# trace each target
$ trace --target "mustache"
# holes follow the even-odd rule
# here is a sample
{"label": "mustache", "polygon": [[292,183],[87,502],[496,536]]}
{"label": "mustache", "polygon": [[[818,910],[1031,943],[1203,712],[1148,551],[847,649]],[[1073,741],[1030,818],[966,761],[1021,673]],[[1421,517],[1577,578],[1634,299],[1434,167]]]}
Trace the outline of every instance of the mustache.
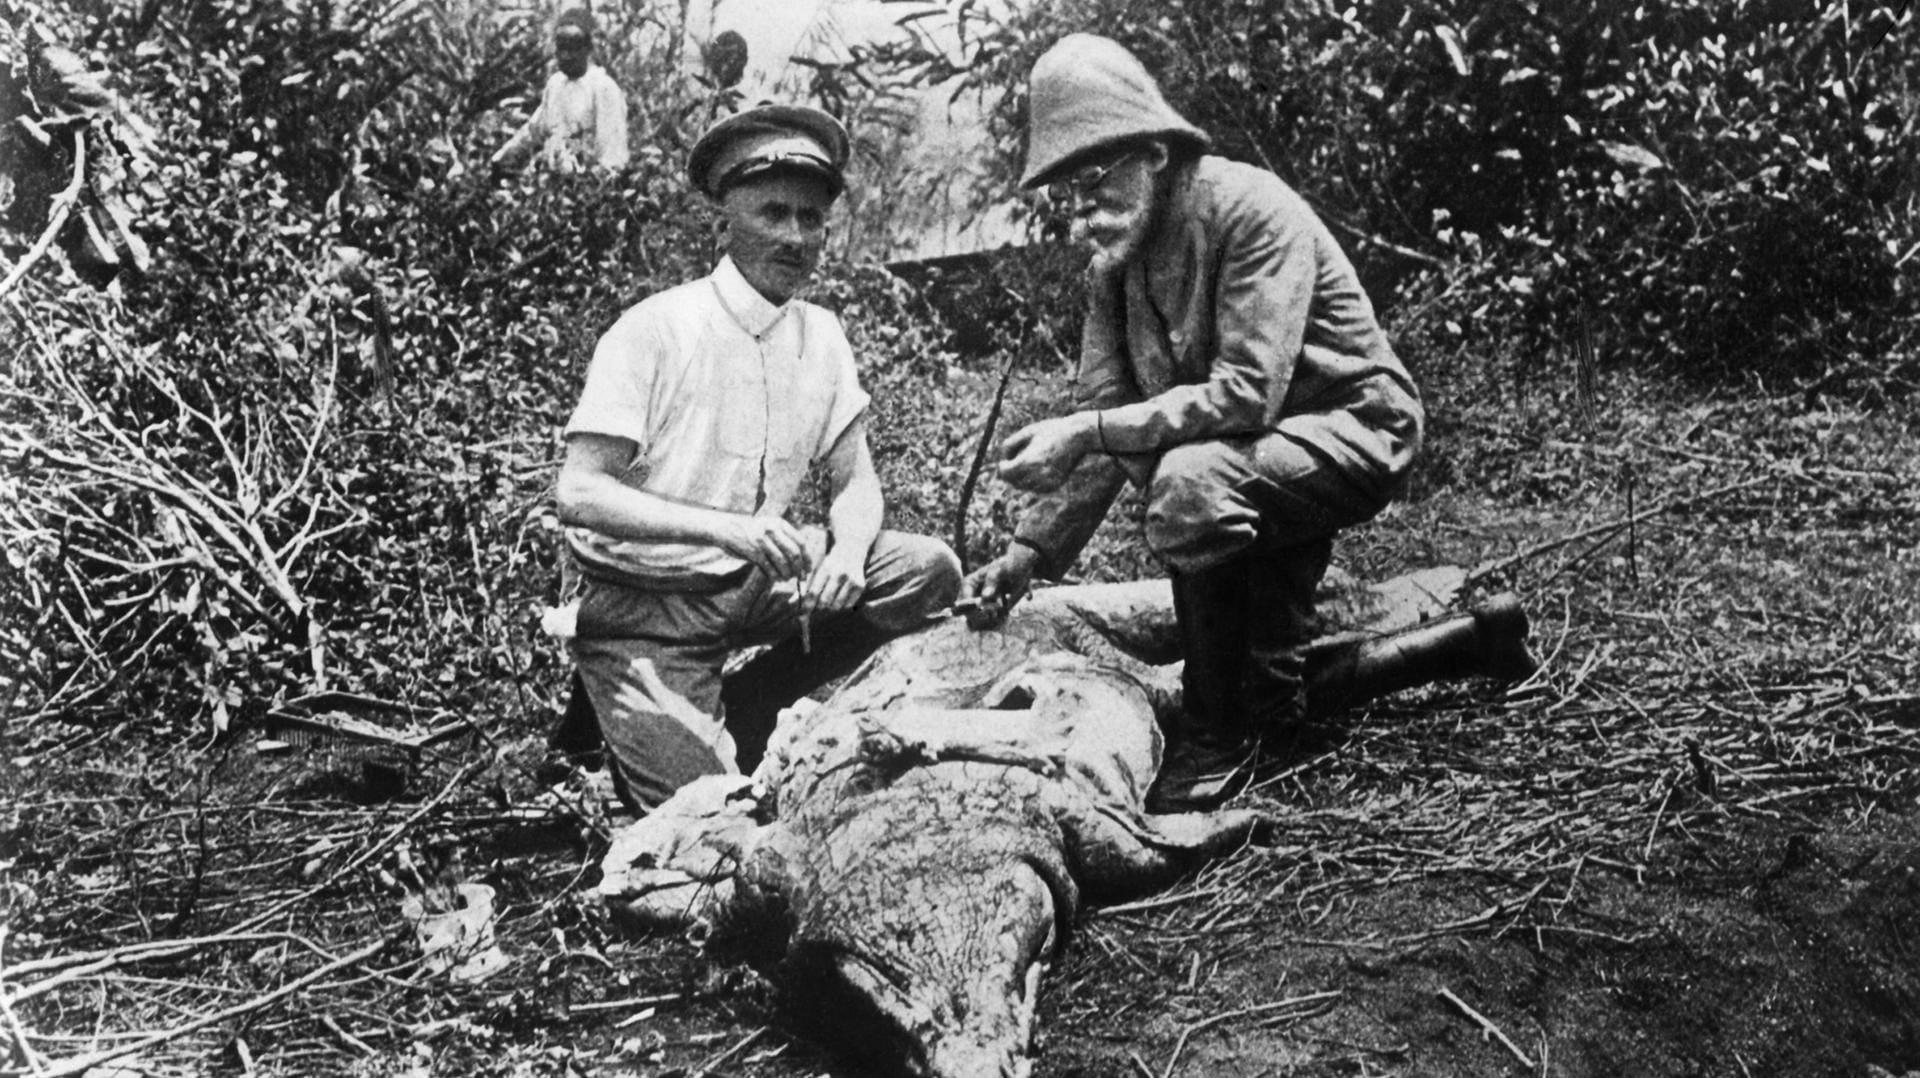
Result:
{"label": "mustache", "polygon": [[1077,217],[1072,221],[1069,230],[1070,242],[1083,245],[1104,245],[1122,242],[1138,227],[1140,214],[1101,214]]}

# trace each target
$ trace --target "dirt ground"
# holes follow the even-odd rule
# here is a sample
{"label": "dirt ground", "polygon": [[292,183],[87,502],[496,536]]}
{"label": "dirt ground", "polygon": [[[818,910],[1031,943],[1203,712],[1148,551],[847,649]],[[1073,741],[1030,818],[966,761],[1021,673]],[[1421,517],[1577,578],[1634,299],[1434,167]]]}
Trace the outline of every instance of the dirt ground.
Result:
{"label": "dirt ground", "polygon": [[[1450,436],[1460,451],[1435,462],[1443,478],[1343,552],[1362,576],[1432,562],[1509,566],[1482,581],[1524,595],[1548,669],[1521,688],[1466,684],[1404,694],[1355,718],[1334,751],[1268,783],[1258,795],[1299,822],[1271,848],[1245,851],[1146,903],[1093,913],[1042,997],[1036,1075],[1354,1075],[1751,1076],[1864,1078],[1920,1072],[1920,781],[1920,679],[1920,435],[1897,414],[1719,400],[1646,384],[1605,428],[1571,437],[1553,427],[1565,401]],[[710,972],[678,941],[642,941],[652,991],[688,995],[641,1024],[650,1038],[589,1053],[619,1074],[853,1075],[780,1027],[750,977]],[[1612,531],[1637,495],[1641,526]]]}
{"label": "dirt ground", "polygon": [[[1665,866],[1648,877],[1589,867],[1571,887],[1523,893],[1461,879],[1413,881],[1356,894],[1321,910],[1277,911],[1273,921],[1240,928],[1236,950],[1196,971],[1159,1014],[1115,1022],[1134,989],[1088,976],[1086,994],[1049,1029],[1059,1050],[1042,1071],[1053,1074],[1378,1075],[1473,1076],[1508,1074],[1583,1076],[1865,1076],[1876,1066],[1898,1075],[1920,1066],[1920,818],[1909,811],[1823,832],[1772,826],[1669,847]],[[1311,1017],[1264,1026],[1256,1007],[1335,992]],[[1176,981],[1181,955],[1158,956]]]}
{"label": "dirt ground", "polygon": [[[1411,497],[1342,546],[1343,567],[1366,579],[1442,562],[1473,567],[1480,590],[1516,590],[1531,613],[1544,671],[1519,687],[1456,682],[1400,694],[1355,715],[1326,753],[1274,776],[1255,793],[1288,818],[1270,846],[1240,851],[1148,900],[1090,913],[1042,992],[1036,1076],[1184,1075],[1878,1077],[1920,1072],[1920,426],[1914,406],[1852,408],[1617,382],[1606,420],[1571,428],[1564,398],[1469,406],[1473,391],[1434,380],[1435,441]],[[551,790],[544,703],[398,770],[307,752],[263,757],[238,737],[213,745],[149,745],[135,726],[91,734],[10,773],[0,886],[8,1028],[28,1029],[47,1069],[147,1030],[169,1035],[91,1078],[139,1074],[860,1078],[781,1022],[752,974],[711,965],[683,938],[619,938],[591,894],[601,842]],[[497,888],[505,970],[475,985],[450,984],[423,971],[384,871],[398,845],[429,834],[462,850],[462,873]],[[198,939],[187,951],[129,958],[142,940]],[[64,786],[40,788],[58,764]]]}
{"label": "dirt ground", "polygon": [[[1664,840],[1645,871],[1591,857],[1563,880],[1533,883],[1496,873],[1445,871],[1314,891],[1290,850],[1250,850],[1164,896],[1092,915],[1042,997],[1036,1075],[1072,1078],[1121,1075],[1338,1076],[1753,1076],[1863,1078],[1920,1073],[1920,808],[1912,804],[1829,820],[1767,821],[1689,828]],[[662,1001],[601,1016],[549,998],[476,994],[461,1011],[513,1038],[549,1044],[546,1059],[526,1058],[516,1073],[860,1077],[782,1024],[751,975],[709,968],[683,940],[615,943],[609,952],[631,980],[616,988],[599,967],[581,965],[562,981],[584,996]],[[432,1074],[459,1073],[458,1060],[480,1045],[460,1035],[443,1037],[423,1063]],[[1220,904],[1220,890],[1268,892],[1259,902]],[[1920,703],[1895,718],[1920,725]]]}

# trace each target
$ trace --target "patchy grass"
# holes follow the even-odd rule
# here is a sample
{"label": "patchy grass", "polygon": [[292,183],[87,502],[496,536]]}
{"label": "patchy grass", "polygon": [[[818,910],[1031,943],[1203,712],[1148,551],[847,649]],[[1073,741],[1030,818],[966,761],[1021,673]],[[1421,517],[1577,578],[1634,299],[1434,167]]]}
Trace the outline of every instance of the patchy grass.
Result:
{"label": "patchy grass", "polygon": [[[1042,1002],[1040,1074],[1860,1074],[1865,1066],[1920,1067],[1920,1045],[1899,1016],[1920,994],[1906,872],[1920,834],[1910,820],[1920,735],[1920,414],[1912,403],[1867,412],[1824,401],[1712,393],[1610,371],[1587,402],[1534,385],[1527,396],[1463,366],[1420,371],[1433,408],[1433,440],[1409,500],[1343,540],[1341,562],[1370,578],[1440,561],[1475,566],[1479,586],[1523,595],[1547,666],[1524,686],[1443,685],[1403,694],[1354,715],[1343,745],[1268,779],[1258,792],[1294,820],[1277,845],[1232,857],[1149,902],[1092,914]],[[158,1039],[119,1062],[153,1074],[818,1075],[833,1064],[773,1023],[768,994],[746,973],[712,968],[682,939],[616,939],[591,893],[606,823],[591,789],[544,786],[542,736],[559,690],[548,660],[468,687],[477,734],[413,757],[333,746],[260,756],[250,732],[206,744],[154,744],[138,724],[9,732],[4,782],[5,1021],[15,1071],[80,1074],[85,1055]],[[996,369],[953,368],[938,394],[874,372],[890,447],[896,524],[944,534]],[[479,985],[451,985],[422,971],[390,884],[401,852],[459,851],[453,871],[497,888],[507,969]],[[1082,564],[1089,578],[1145,572],[1124,504]],[[1001,433],[1060,399],[1060,371],[1022,371]],[[1018,503],[987,478],[973,506],[976,564]],[[517,654],[541,650],[530,608],[511,630]]]}

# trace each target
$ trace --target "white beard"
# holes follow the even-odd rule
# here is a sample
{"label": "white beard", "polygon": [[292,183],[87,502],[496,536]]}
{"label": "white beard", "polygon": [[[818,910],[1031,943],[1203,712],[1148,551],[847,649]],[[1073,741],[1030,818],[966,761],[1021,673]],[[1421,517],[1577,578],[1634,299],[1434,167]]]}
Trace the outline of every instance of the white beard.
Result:
{"label": "white beard", "polygon": [[1153,203],[1149,200],[1138,206],[1118,211],[1101,209],[1073,222],[1073,240],[1089,249],[1091,269],[1097,274],[1104,275],[1118,270],[1137,255],[1144,245],[1151,223]]}

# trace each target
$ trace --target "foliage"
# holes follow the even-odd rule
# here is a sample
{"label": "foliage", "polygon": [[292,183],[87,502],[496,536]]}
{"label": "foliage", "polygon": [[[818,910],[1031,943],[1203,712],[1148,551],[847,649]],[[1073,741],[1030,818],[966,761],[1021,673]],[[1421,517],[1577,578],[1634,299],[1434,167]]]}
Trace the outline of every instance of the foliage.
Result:
{"label": "foliage", "polygon": [[[631,95],[637,160],[619,176],[490,175],[475,167],[519,120],[547,65],[541,13],[491,0],[190,0],[186,4],[2,0],[10,75],[26,70],[27,26],[44,26],[157,132],[149,197],[129,225],[152,257],[98,292],[72,255],[31,265],[0,316],[0,790],[0,908],[10,923],[8,963],[229,929],[265,911],[289,940],[242,934],[180,984],[89,977],[10,1007],[27,1027],[103,1038],[274,991],[395,923],[373,867],[397,826],[393,805],[348,808],[305,758],[254,755],[254,721],[323,686],[472,719],[481,736],[403,772],[408,796],[430,777],[446,801],[401,810],[474,836],[478,872],[501,888],[517,966],[512,989],[455,990],[415,977],[398,947],[251,1018],[159,1050],[186,1067],[306,1074],[372,1042],[364,1073],[398,1073],[426,1055],[447,1071],[543,1073],[610,1065],[799,1072],[798,1052],[741,1053],[759,1019],[736,985],[717,998],[672,942],[609,957],[581,883],[591,839],[523,830],[553,802],[519,770],[565,683],[564,664],[534,625],[558,574],[550,493],[563,423],[594,340],[627,303],[706,267],[709,233],[678,172],[691,138],[728,100],[727,78],[684,74],[674,3],[602,7],[603,56]],[[1827,5],[1796,23],[1757,3],[1482,5],[1426,0],[1358,5],[1051,0],[993,18],[962,4],[959,54],[923,34],[808,73],[862,137],[861,215],[888,212],[901,95],[959,77],[1000,98],[1001,187],[1018,153],[1019,88],[1030,59],[1066,27],[1109,30],[1136,47],[1228,154],[1269,162],[1317,203],[1364,262],[1435,405],[1435,439],[1414,495],[1342,552],[1362,575],[1503,557],[1622,516],[1632,464],[1644,499],[1685,508],[1557,549],[1529,588],[1552,648],[1543,694],[1488,704],[1458,692],[1363,727],[1359,751],[1289,779],[1314,806],[1308,846],[1265,863],[1257,906],[1185,901],[1158,910],[1200,926],[1286,923],[1296,902],[1363,889],[1367,868],[1425,872],[1445,857],[1577,896],[1600,864],[1659,867],[1653,835],[1848,798],[1908,800],[1914,648],[1912,402],[1886,401],[1883,416],[1682,389],[1635,371],[1601,410],[1592,377],[1546,379],[1549,352],[1591,339],[1598,359],[1682,363],[1730,382],[1735,367],[1866,397],[1914,382],[1915,128],[1911,16],[1884,4]],[[996,553],[1022,503],[986,470],[964,490],[1005,370],[999,434],[1057,408],[1067,388],[1077,295],[1070,255],[1048,249],[947,282],[938,301],[867,264],[849,228],[813,298],[840,311],[862,361],[892,526],[955,538],[972,565]],[[1150,573],[1123,501],[1079,568],[1093,579]],[[35,241],[55,186],[7,204],[7,260]],[[118,113],[65,121],[100,145],[130,146]],[[1723,802],[1675,780],[1703,758],[1720,770]],[[658,990],[678,1001],[638,1030],[624,1008]],[[1567,829],[1565,776],[1593,776],[1578,797],[1589,832]],[[1199,990],[1181,948],[1172,982]],[[1112,973],[1088,947],[1085,977]],[[1046,1006],[1085,1003],[1068,984]]]}
{"label": "foliage", "polygon": [[[627,304],[704,266],[711,254],[670,139],[646,146],[620,175],[495,175],[465,167],[505,135],[490,106],[539,74],[544,24],[506,9],[202,0],[178,9],[97,12],[94,32],[129,103],[168,135],[154,155],[165,194],[137,222],[156,254],[149,273],[123,280],[120,300],[33,277],[9,314],[4,455],[9,465],[8,562],[0,572],[13,715],[110,724],[135,713],[182,732],[223,731],[315,689],[342,688],[391,699],[542,711],[555,691],[551,650],[532,629],[556,579],[549,488],[562,423],[595,338]],[[638,113],[663,132],[705,122],[706,87],[673,79],[665,42],[620,59],[623,70],[678,92],[654,94]],[[641,32],[613,22],[610,40]],[[77,39],[75,20],[48,20]]]}
{"label": "foliage", "polygon": [[974,21],[961,58],[903,48],[932,79],[954,75],[995,96],[1001,184],[1011,186],[1024,122],[1024,71],[1065,31],[1105,32],[1133,48],[1160,79],[1172,103],[1213,135],[1218,152],[1271,167],[1307,196],[1354,251],[1371,285],[1420,345],[1498,355],[1519,348],[1518,375],[1536,373],[1545,355],[1594,333],[1606,356],[1737,380],[1745,371],[1804,380],[1856,366],[1863,390],[1914,385],[1906,367],[1890,371],[1885,356],[1912,343],[1910,320],[1920,300],[1902,269],[1920,248],[1920,58],[1899,44],[1912,34],[1913,13],[1903,5],[1832,1],[1806,7],[1745,0],[1626,5],[1600,0],[1550,5],[1404,0],[1353,5],[1323,0],[1240,0],[1234,3],[1049,0],[990,22]]}
{"label": "foliage", "polygon": [[31,24],[0,21],[0,163],[0,211],[13,229],[40,235],[21,263],[0,279],[0,294],[12,289],[34,260],[55,248],[76,273],[96,284],[107,285],[124,269],[144,273],[150,262],[150,252],[134,226],[135,218],[159,195],[152,181],[154,132],[125,108],[98,72],[89,70],[84,60],[60,42],[73,30],[70,19]]}
{"label": "foliage", "polygon": [[[468,167],[506,136],[514,102],[542,77],[545,25],[534,11],[477,0],[197,0],[178,7],[8,8],[16,42],[30,22],[96,47],[120,92],[167,137],[137,229],[156,256],[119,303],[36,288],[19,307],[8,383],[18,420],[10,460],[112,463],[139,444],[128,490],[107,483],[25,480],[13,511],[8,597],[32,631],[11,643],[25,675],[17,707],[112,716],[139,700],[180,722],[224,722],[349,671],[357,687],[387,693],[454,691],[549,661],[525,616],[554,571],[545,486],[579,370],[601,328],[639,295],[697,273],[711,254],[677,166],[694,132],[736,94],[725,79],[680,70],[681,22],[667,8],[602,11],[602,58],[630,89],[640,145],[633,168],[614,176],[496,176]],[[1894,392],[1908,382],[1914,290],[1899,271],[1916,250],[1914,59],[1895,45],[1912,16],[1887,6],[1828,7],[1798,23],[1749,0],[1699,0],[1677,7],[1475,5],[1419,0],[1348,7],[1301,0],[1158,4],[1054,0],[997,15],[956,7],[957,52],[910,15],[903,36],[806,69],[810,90],[854,124],[863,158],[836,269],[817,297],[841,310],[867,365],[893,524],[960,539],[969,564],[991,557],[1021,502],[973,467],[1002,372],[951,350],[1005,359],[1016,390],[1059,389],[1074,342],[1075,276],[1055,251],[947,275],[935,310],[857,257],[895,200],[907,94],[933,85],[994,95],[1002,182],[1016,166],[1025,68],[1064,29],[1101,29],[1132,45],[1225,153],[1274,166],[1313,200],[1359,255],[1411,353],[1506,360],[1509,380],[1538,381],[1551,354],[1587,344],[1590,356],[1797,377],[1812,388]],[[1086,563],[1093,572],[1130,572],[1125,507]],[[1046,407],[1018,390],[995,427],[1002,435]],[[16,231],[40,211],[16,199]],[[94,571],[64,572],[81,549]]]}

